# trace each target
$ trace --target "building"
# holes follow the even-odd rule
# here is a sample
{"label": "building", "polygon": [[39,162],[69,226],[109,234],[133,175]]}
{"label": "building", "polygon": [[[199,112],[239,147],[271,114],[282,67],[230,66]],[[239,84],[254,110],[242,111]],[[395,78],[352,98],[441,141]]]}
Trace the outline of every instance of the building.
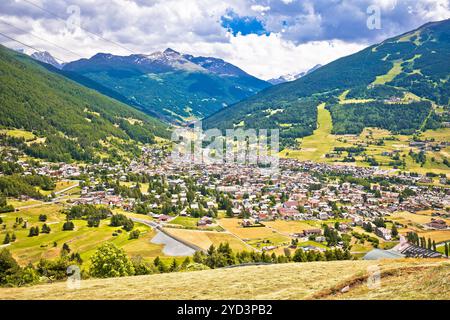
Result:
{"label": "building", "polygon": [[375,230],[375,234],[383,239],[388,241],[392,239],[391,232],[390,230],[382,227],[377,227]]}
{"label": "building", "polygon": [[438,229],[442,230],[443,229],[447,229],[448,226],[447,225],[445,221],[440,219],[434,219],[432,218],[430,223],[426,224],[429,227],[434,229]]}

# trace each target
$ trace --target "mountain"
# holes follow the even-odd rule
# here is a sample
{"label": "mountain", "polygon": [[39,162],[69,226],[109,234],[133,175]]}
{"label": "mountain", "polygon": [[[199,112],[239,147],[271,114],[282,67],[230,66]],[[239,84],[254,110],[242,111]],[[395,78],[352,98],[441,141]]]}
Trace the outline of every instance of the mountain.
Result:
{"label": "mountain", "polygon": [[317,64],[312,68],[307,71],[296,74],[291,74],[283,75],[277,78],[270,79],[267,81],[273,85],[275,85],[287,82],[296,80],[316,70],[322,66],[321,64]]}
{"label": "mountain", "polygon": [[[252,97],[215,113],[203,121],[204,128],[218,128],[225,129],[240,126],[244,128],[279,128],[282,139],[289,140],[310,135],[317,126],[317,104],[324,102],[331,113],[333,125],[333,133],[360,133],[364,127],[374,126],[390,130],[394,132],[410,134],[419,129],[436,128],[441,121],[449,122],[448,115],[450,88],[448,84],[450,76],[450,20],[428,23],[415,30],[384,41],[349,56],[338,59],[294,81],[277,85],[264,90]],[[446,112],[434,112],[432,102],[442,106]]]}
{"label": "mountain", "polygon": [[56,72],[51,72],[56,69],[49,65],[36,61],[25,55],[0,46],[0,72],[2,76],[0,82],[0,126],[4,129],[16,128],[32,132],[38,137],[45,138],[44,140],[26,143],[0,136],[2,145],[8,144],[18,146],[30,156],[56,161],[91,161],[99,158],[100,154],[109,154],[111,158],[121,153],[131,154],[136,151],[136,147],[139,142],[146,143],[153,143],[155,136],[168,137],[166,125],[131,107],[78,84]]}
{"label": "mountain", "polygon": [[51,65],[56,68],[58,69],[62,69],[62,65],[59,63],[57,61],[50,53],[46,51],[41,51],[43,52],[35,52],[32,54],[31,55],[32,58],[41,62]]}
{"label": "mountain", "polygon": [[83,59],[64,65],[63,70],[80,74],[114,91],[139,105],[141,110],[150,114],[157,114],[162,117],[177,122],[188,121],[194,117],[200,118],[206,116],[226,106],[253,95],[270,86],[268,82],[255,78],[237,67],[220,59],[208,57],[195,57],[191,55],[182,54],[170,48],[162,52],[156,52],[149,55],[137,54],[126,56],[119,56],[103,53],[97,54],[89,59]]}

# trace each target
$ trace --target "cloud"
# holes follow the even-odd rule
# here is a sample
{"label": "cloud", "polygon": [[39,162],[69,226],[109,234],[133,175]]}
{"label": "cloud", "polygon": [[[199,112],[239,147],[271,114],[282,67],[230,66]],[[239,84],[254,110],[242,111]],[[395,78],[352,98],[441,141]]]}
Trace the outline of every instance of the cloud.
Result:
{"label": "cloud", "polygon": [[[0,5],[0,31],[41,50],[46,50],[63,60],[68,61],[91,56],[99,52],[109,52],[114,54],[149,53],[169,47],[191,54],[217,56],[233,63],[251,73],[266,79],[278,75],[303,71],[318,63],[322,64],[384,39],[413,29],[429,21],[450,18],[449,0],[271,0],[71,0],[1,0]],[[381,14],[381,29],[370,30],[367,26],[367,8],[371,5],[379,6]],[[79,6],[81,28],[70,22],[77,21],[72,13],[67,10],[71,6]],[[1,37],[0,42],[14,48],[23,48],[23,46]],[[46,39],[77,54],[61,49],[40,39]],[[43,10],[29,3],[39,5]],[[40,40],[31,34],[39,36]]]}

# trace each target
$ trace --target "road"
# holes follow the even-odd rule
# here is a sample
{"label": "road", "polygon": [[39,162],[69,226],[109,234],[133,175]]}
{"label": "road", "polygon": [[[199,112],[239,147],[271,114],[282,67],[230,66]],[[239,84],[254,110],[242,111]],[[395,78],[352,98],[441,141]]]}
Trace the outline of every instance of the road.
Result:
{"label": "road", "polygon": [[[50,204],[58,203],[62,198],[62,196],[58,196],[60,197],[55,197],[55,198],[48,202],[41,202],[31,205],[23,206],[14,208],[17,210],[20,210],[32,208]],[[66,188],[59,191],[53,192],[57,195],[63,194],[66,192],[79,186],[80,182],[78,180],[76,184]]]}

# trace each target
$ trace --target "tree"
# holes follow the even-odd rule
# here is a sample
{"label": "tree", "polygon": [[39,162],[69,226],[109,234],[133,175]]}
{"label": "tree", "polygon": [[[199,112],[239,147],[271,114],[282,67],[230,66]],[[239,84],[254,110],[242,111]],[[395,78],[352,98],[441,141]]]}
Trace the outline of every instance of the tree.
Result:
{"label": "tree", "polygon": [[130,240],[133,239],[138,239],[140,235],[140,231],[138,230],[134,230],[130,232],[129,238]]}
{"label": "tree", "polygon": [[39,229],[36,225],[36,227],[31,227],[29,233],[29,237],[31,237],[38,236],[39,234]]}
{"label": "tree", "polygon": [[66,243],[64,243],[61,250],[61,256],[63,256],[68,255],[71,251],[71,250],[68,244]]}
{"label": "tree", "polygon": [[194,255],[193,256],[193,260],[195,263],[199,263],[200,264],[204,263],[204,253],[201,251],[195,251]]}
{"label": "tree", "polygon": [[41,229],[41,233],[45,233],[47,234],[51,232],[51,228],[46,224],[44,224]]}
{"label": "tree", "polygon": [[437,251],[436,243],[435,240],[433,240],[432,245],[433,251]]}
{"label": "tree", "polygon": [[4,249],[0,251],[0,285],[4,285],[7,284],[8,278],[8,277],[13,275],[19,272],[20,271],[20,267],[9,251],[5,249]]}
{"label": "tree", "polygon": [[3,244],[9,244],[11,241],[10,235],[11,234],[7,233],[4,239]]}
{"label": "tree", "polygon": [[47,220],[47,216],[44,214],[40,214],[39,217],[39,221],[44,222],[48,221]]}
{"label": "tree", "polygon": [[191,259],[188,257],[186,257],[182,263],[181,265],[181,269],[185,270],[190,263],[191,265]]}
{"label": "tree", "polygon": [[429,250],[432,250],[432,243],[430,238],[428,238],[427,247]]}
{"label": "tree", "polygon": [[444,252],[446,257],[449,257],[449,247],[447,243],[447,241],[444,245]]}
{"label": "tree", "polygon": [[179,270],[178,269],[179,267],[177,262],[175,258],[174,258],[169,268],[170,273],[171,272],[175,272]]}
{"label": "tree", "polygon": [[120,249],[111,243],[105,243],[97,249],[97,250],[91,258],[90,274],[94,277],[103,278],[128,276],[133,275],[135,271],[132,263],[123,250],[124,249]]}
{"label": "tree", "polygon": [[298,262],[306,262],[307,260],[307,256],[305,254],[304,250],[301,248],[300,248],[296,250],[292,259],[293,261]]}
{"label": "tree", "polygon": [[154,265],[158,270],[161,273],[167,272],[167,268],[165,264],[160,260],[159,256],[158,256],[154,259],[153,263]]}
{"label": "tree", "polygon": [[96,217],[89,217],[87,221],[87,226],[90,227],[99,227],[100,223],[100,219]]}
{"label": "tree", "polygon": [[226,208],[226,217],[232,218],[234,214],[233,215],[232,207],[230,206]]}
{"label": "tree", "polygon": [[124,230],[129,231],[133,230],[134,224],[132,220],[127,218],[125,215],[121,214],[117,214],[112,216],[110,224],[112,226],[119,227],[117,226],[122,226]]}
{"label": "tree", "polygon": [[133,266],[135,270],[135,275],[148,275],[153,273],[151,266],[144,261],[141,256],[136,256],[131,259]]}
{"label": "tree", "polygon": [[66,231],[70,231],[74,230],[75,226],[73,222],[72,221],[68,221],[63,224],[63,229],[61,230]]}
{"label": "tree", "polygon": [[392,228],[391,232],[393,237],[397,237],[398,235],[398,231],[397,227],[395,223],[394,222]]}

